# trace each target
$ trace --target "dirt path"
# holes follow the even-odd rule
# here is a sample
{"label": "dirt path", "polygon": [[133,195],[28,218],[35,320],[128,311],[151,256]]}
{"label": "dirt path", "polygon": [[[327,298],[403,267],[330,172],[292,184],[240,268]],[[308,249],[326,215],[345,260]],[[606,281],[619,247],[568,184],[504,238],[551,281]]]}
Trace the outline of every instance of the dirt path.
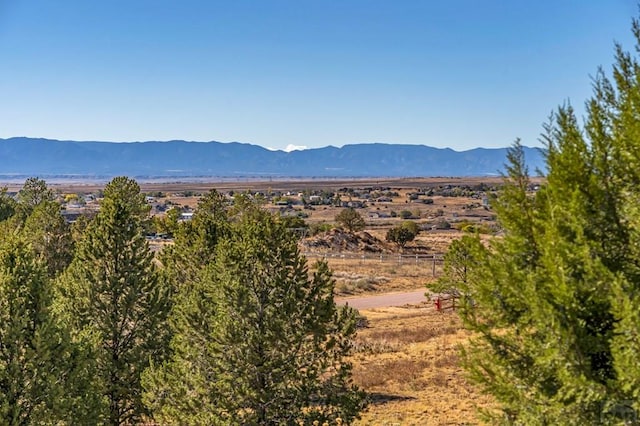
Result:
{"label": "dirt path", "polygon": [[421,289],[408,292],[396,293],[391,293],[379,295],[367,296],[342,297],[336,298],[337,304],[342,305],[346,303],[351,306],[357,309],[370,309],[383,307],[402,306],[408,304],[417,304],[427,300],[425,296],[426,288]]}

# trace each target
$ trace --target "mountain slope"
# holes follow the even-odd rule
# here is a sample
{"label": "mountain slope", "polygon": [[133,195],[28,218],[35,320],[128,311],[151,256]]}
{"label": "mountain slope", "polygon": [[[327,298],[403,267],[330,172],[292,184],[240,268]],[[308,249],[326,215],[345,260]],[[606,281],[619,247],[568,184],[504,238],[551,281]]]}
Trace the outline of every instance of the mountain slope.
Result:
{"label": "mountain slope", "polygon": [[[401,145],[377,143],[346,145],[341,148],[329,147],[289,152],[271,151],[256,145],[237,143],[170,141],[166,142],[140,142],[124,143],[64,141],[19,137],[0,140],[0,175],[77,175],[107,177],[118,175],[170,177],[219,176],[325,177],[418,176],[477,176],[498,174],[502,169],[506,156],[506,149],[476,149],[462,152],[419,145]],[[543,167],[542,154],[535,148],[525,148],[525,155],[531,171]]]}

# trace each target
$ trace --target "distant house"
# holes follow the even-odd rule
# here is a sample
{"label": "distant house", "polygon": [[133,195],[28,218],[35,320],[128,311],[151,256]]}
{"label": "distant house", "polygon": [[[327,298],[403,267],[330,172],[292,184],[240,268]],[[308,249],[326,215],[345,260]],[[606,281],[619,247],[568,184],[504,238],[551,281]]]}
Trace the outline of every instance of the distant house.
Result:
{"label": "distant house", "polygon": [[357,201],[342,201],[341,203],[341,207],[350,208],[362,208],[364,207],[364,203],[363,201],[359,201],[355,200]]}
{"label": "distant house", "polygon": [[180,216],[179,220],[182,221],[188,221],[192,219],[194,214],[193,212],[184,212],[180,214]]}
{"label": "distant house", "polygon": [[390,216],[389,214],[381,211],[377,211],[373,212],[369,212],[368,215],[369,218],[389,218]]}

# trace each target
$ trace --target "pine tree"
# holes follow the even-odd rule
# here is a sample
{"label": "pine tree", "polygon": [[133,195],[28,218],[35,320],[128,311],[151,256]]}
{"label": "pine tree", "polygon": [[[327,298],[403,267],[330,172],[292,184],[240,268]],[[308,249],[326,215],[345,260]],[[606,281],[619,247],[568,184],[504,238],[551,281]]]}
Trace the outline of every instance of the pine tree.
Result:
{"label": "pine tree", "polygon": [[34,208],[43,202],[52,201],[55,199],[53,191],[49,188],[44,180],[36,177],[32,177],[27,179],[20,190],[17,195],[18,202],[17,207],[22,220],[23,220],[31,213]]}
{"label": "pine tree", "polygon": [[112,201],[116,200],[122,207],[126,209],[129,214],[142,222],[149,220],[149,214],[151,207],[146,202],[144,194],[141,193],[139,185],[136,181],[125,176],[119,176],[114,178],[104,189],[103,193],[105,201]]}
{"label": "pine tree", "polygon": [[73,241],[70,227],[61,213],[61,208],[59,204],[53,201],[44,201],[33,208],[31,214],[27,217],[23,226],[20,231],[25,240],[30,242],[33,248],[45,263],[50,277],[54,277],[61,273],[71,262],[73,255]]}
{"label": "pine tree", "polygon": [[223,195],[215,190],[212,190],[200,200],[192,219],[187,222],[180,223],[174,236],[174,245],[165,248],[160,256],[160,260],[164,266],[163,272],[169,281],[174,282],[176,287],[189,286],[198,279],[204,266],[213,261],[217,242],[226,235],[228,231],[230,211],[229,204]]}
{"label": "pine tree", "polygon": [[462,296],[462,302],[469,303],[473,303],[469,293],[477,286],[476,280],[478,279],[477,273],[480,265],[486,261],[482,258],[486,252],[477,234],[473,235],[464,235],[461,239],[453,241],[449,247],[444,257],[444,264],[443,273],[435,283],[430,283],[427,287],[430,292],[455,294],[453,295]]}
{"label": "pine tree", "polygon": [[25,243],[13,237],[6,235],[0,246],[0,416],[3,424],[14,425],[43,424],[97,424],[96,416],[97,402],[93,395],[90,379],[86,373],[90,368],[91,360],[86,357],[83,348],[71,343],[69,334],[54,312],[54,294],[45,269]]}
{"label": "pine tree", "polygon": [[4,221],[8,219],[15,214],[16,208],[16,201],[11,197],[7,193],[7,187],[2,187],[4,188],[0,188],[0,222]]}
{"label": "pine tree", "polygon": [[219,423],[211,408],[213,404],[210,393],[207,389],[210,385],[200,382],[211,374],[202,369],[208,365],[211,354],[207,352],[207,343],[200,339],[207,338],[209,333],[202,330],[211,324],[215,307],[212,301],[212,286],[205,278],[207,265],[214,262],[217,244],[229,234],[231,208],[224,195],[212,189],[200,200],[191,220],[180,223],[175,233],[174,244],[165,248],[159,257],[164,267],[161,272],[164,278],[174,289],[174,305],[171,316],[171,323],[174,336],[171,344],[174,360],[161,368],[157,365],[145,373],[147,383],[146,387],[154,390],[146,395],[148,405],[156,410],[156,416],[164,422],[168,422],[172,419],[179,423],[186,422],[191,424],[212,425]]}
{"label": "pine tree", "polygon": [[140,375],[151,362],[161,360],[165,353],[167,340],[167,328],[165,323],[169,308],[169,293],[165,284],[159,279],[153,256],[143,235],[142,225],[145,209],[143,197],[139,196],[139,188],[133,180],[120,177],[113,180],[106,186],[104,199],[98,214],[85,231],[84,238],[80,241],[72,264],[61,280],[61,290],[65,297],[65,311],[70,321],[74,322],[77,340],[88,339],[94,343],[94,354],[96,362],[96,378],[107,405],[106,423],[115,425],[132,423],[141,419],[145,412],[141,399]]}
{"label": "pine tree", "polygon": [[[485,247],[476,240],[463,242],[471,258],[468,280],[457,280],[469,302],[461,312],[466,325],[478,334],[465,351],[465,364],[474,379],[496,398],[500,405],[497,412],[489,413],[498,424],[620,424],[637,418],[640,411],[640,377],[637,361],[640,357],[640,232],[640,190],[640,138],[640,63],[617,45],[613,84],[601,70],[594,79],[594,95],[587,103],[587,118],[581,127],[570,105],[562,106],[553,114],[543,134],[546,147],[546,180],[539,190],[533,194],[521,147],[518,143],[509,151],[509,162],[503,190],[492,204],[505,235]],[[640,46],[639,23],[633,22],[634,33]],[[462,266],[462,260],[451,255],[450,260]]]}
{"label": "pine tree", "polygon": [[334,282],[325,263],[319,263],[310,278],[305,259],[298,251],[295,236],[287,230],[285,225],[266,212],[246,206],[233,224],[230,234],[216,245],[215,263],[207,270],[207,277],[199,282],[192,292],[177,301],[172,318],[175,336],[172,342],[174,356],[170,362],[147,372],[145,376],[146,400],[153,410],[157,420],[170,424],[293,424],[297,421],[308,423],[341,419],[346,424],[350,423],[364,406],[364,395],[351,381],[351,366],[345,358],[350,350],[356,322],[355,312],[349,308],[339,309],[333,299]]}

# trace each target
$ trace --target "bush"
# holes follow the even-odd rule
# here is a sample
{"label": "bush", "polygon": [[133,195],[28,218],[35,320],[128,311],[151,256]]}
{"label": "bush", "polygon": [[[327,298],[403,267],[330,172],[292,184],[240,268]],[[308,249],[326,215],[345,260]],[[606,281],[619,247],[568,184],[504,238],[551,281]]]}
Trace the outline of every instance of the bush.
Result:
{"label": "bush", "polygon": [[400,210],[399,216],[403,219],[408,219],[413,217],[413,213],[411,211],[407,210],[402,210],[401,212]]}
{"label": "bush", "polygon": [[315,223],[310,225],[309,230],[310,235],[313,236],[329,231],[332,229],[332,225],[327,223]]}
{"label": "bush", "polygon": [[389,229],[386,235],[386,241],[392,242],[396,244],[400,247],[404,247],[407,243],[414,240],[417,235],[419,231],[417,224],[413,222],[406,222],[402,224],[393,228]]}
{"label": "bush", "polygon": [[488,225],[483,223],[466,221],[462,221],[455,224],[454,228],[461,231],[469,233],[490,234],[495,233],[495,229]]}
{"label": "bush", "polygon": [[435,223],[436,229],[449,229],[451,228],[451,224],[447,221],[443,219],[442,219],[440,220],[439,220]]}
{"label": "bush", "polygon": [[419,227],[417,223],[413,221],[404,221],[400,226],[408,230],[416,236],[418,235],[420,231]]}
{"label": "bush", "polygon": [[348,208],[343,210],[338,214],[335,217],[336,222],[350,232],[360,231],[365,228],[365,223],[364,219],[354,208]]}

